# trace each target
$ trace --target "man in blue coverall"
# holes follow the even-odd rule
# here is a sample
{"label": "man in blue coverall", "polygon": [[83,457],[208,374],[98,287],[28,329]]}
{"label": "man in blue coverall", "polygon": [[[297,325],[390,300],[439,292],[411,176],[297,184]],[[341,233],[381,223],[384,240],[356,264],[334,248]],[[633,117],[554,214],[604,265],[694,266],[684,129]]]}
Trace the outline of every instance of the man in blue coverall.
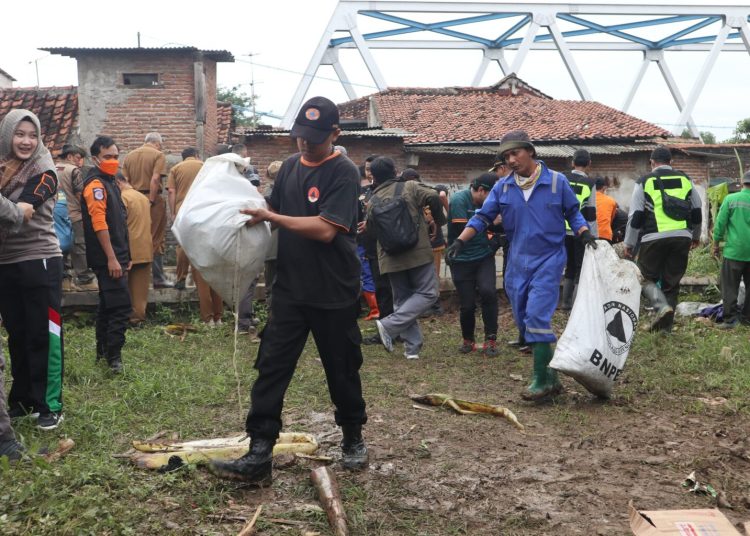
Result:
{"label": "man in blue coverall", "polygon": [[510,247],[506,284],[506,289],[517,325],[526,342],[532,345],[534,359],[533,382],[521,396],[527,400],[539,400],[559,393],[562,388],[556,372],[548,367],[552,357],[551,343],[556,341],[551,322],[558,301],[560,281],[566,264],[565,239],[567,222],[584,244],[596,248],[596,242],[580,212],[580,203],[564,175],[551,170],[542,162],[536,159],[536,151],[525,131],[517,130],[506,133],[501,140],[499,153],[513,172],[496,183],[482,207],[469,221],[465,228],[448,250],[448,258],[456,258],[466,242],[486,229],[500,213]]}

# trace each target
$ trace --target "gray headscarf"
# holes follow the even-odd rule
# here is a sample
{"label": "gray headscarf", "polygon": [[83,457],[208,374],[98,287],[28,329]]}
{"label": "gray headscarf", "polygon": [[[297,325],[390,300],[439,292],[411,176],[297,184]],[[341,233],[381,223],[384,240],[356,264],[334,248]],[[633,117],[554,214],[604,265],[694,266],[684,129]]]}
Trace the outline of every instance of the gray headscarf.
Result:
{"label": "gray headscarf", "polygon": [[0,181],[3,176],[7,165],[17,159],[12,150],[12,141],[15,130],[19,122],[26,119],[34,124],[38,138],[38,144],[34,152],[27,160],[23,161],[12,178],[1,190],[2,194],[7,197],[19,188],[24,186],[28,179],[46,171],[55,171],[55,165],[49,150],[45,147],[42,140],[40,123],[38,118],[32,111],[21,109],[14,109],[9,112],[0,123]]}

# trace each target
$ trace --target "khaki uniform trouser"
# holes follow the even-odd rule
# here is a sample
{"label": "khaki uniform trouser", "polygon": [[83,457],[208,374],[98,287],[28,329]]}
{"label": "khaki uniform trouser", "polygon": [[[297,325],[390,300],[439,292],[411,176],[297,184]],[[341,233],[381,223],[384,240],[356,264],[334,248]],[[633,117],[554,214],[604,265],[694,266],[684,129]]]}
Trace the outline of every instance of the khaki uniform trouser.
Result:
{"label": "khaki uniform trouser", "polygon": [[151,262],[133,264],[128,274],[128,285],[132,306],[132,312],[130,316],[130,322],[136,322],[146,321],[146,310],[148,302],[149,285],[151,278]]}
{"label": "khaki uniform trouser", "polygon": [[185,281],[187,277],[191,267],[189,260],[183,249],[179,245],[176,248],[176,281]]}
{"label": "khaki uniform trouser", "polygon": [[193,269],[193,277],[199,297],[199,301],[200,317],[203,322],[208,322],[212,320],[216,321],[221,319],[224,308],[222,298],[210,287],[197,270]]}
{"label": "khaki uniform trouser", "polygon": [[156,201],[150,210],[151,220],[151,230],[154,256],[163,255],[164,251],[164,245],[167,220],[166,201],[163,196],[164,195],[159,194]]}

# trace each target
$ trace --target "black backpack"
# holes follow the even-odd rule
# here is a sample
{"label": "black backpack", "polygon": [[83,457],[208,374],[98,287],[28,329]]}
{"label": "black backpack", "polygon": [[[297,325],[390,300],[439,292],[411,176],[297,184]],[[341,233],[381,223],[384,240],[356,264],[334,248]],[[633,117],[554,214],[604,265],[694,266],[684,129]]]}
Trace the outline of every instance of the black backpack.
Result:
{"label": "black backpack", "polygon": [[371,199],[373,206],[368,222],[383,250],[388,254],[398,254],[413,248],[418,242],[418,224],[410,214],[408,204],[402,195],[405,182],[397,182],[393,198],[382,202],[375,195]]}

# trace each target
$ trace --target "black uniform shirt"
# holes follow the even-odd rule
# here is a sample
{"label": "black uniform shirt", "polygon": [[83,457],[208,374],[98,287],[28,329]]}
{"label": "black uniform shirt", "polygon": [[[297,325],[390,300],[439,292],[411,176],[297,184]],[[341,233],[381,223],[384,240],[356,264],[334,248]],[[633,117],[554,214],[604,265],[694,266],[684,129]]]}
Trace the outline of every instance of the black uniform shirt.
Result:
{"label": "black uniform shirt", "polygon": [[277,263],[277,274],[273,289],[274,299],[297,304],[330,309],[353,305],[359,296],[361,266],[356,251],[356,232],[358,212],[359,172],[354,163],[346,157],[337,152],[320,164],[312,165],[303,163],[299,153],[285,160],[279,171],[269,201],[272,208],[280,214],[299,217],[318,216],[337,227],[339,231],[330,243],[305,238],[280,227]]}

